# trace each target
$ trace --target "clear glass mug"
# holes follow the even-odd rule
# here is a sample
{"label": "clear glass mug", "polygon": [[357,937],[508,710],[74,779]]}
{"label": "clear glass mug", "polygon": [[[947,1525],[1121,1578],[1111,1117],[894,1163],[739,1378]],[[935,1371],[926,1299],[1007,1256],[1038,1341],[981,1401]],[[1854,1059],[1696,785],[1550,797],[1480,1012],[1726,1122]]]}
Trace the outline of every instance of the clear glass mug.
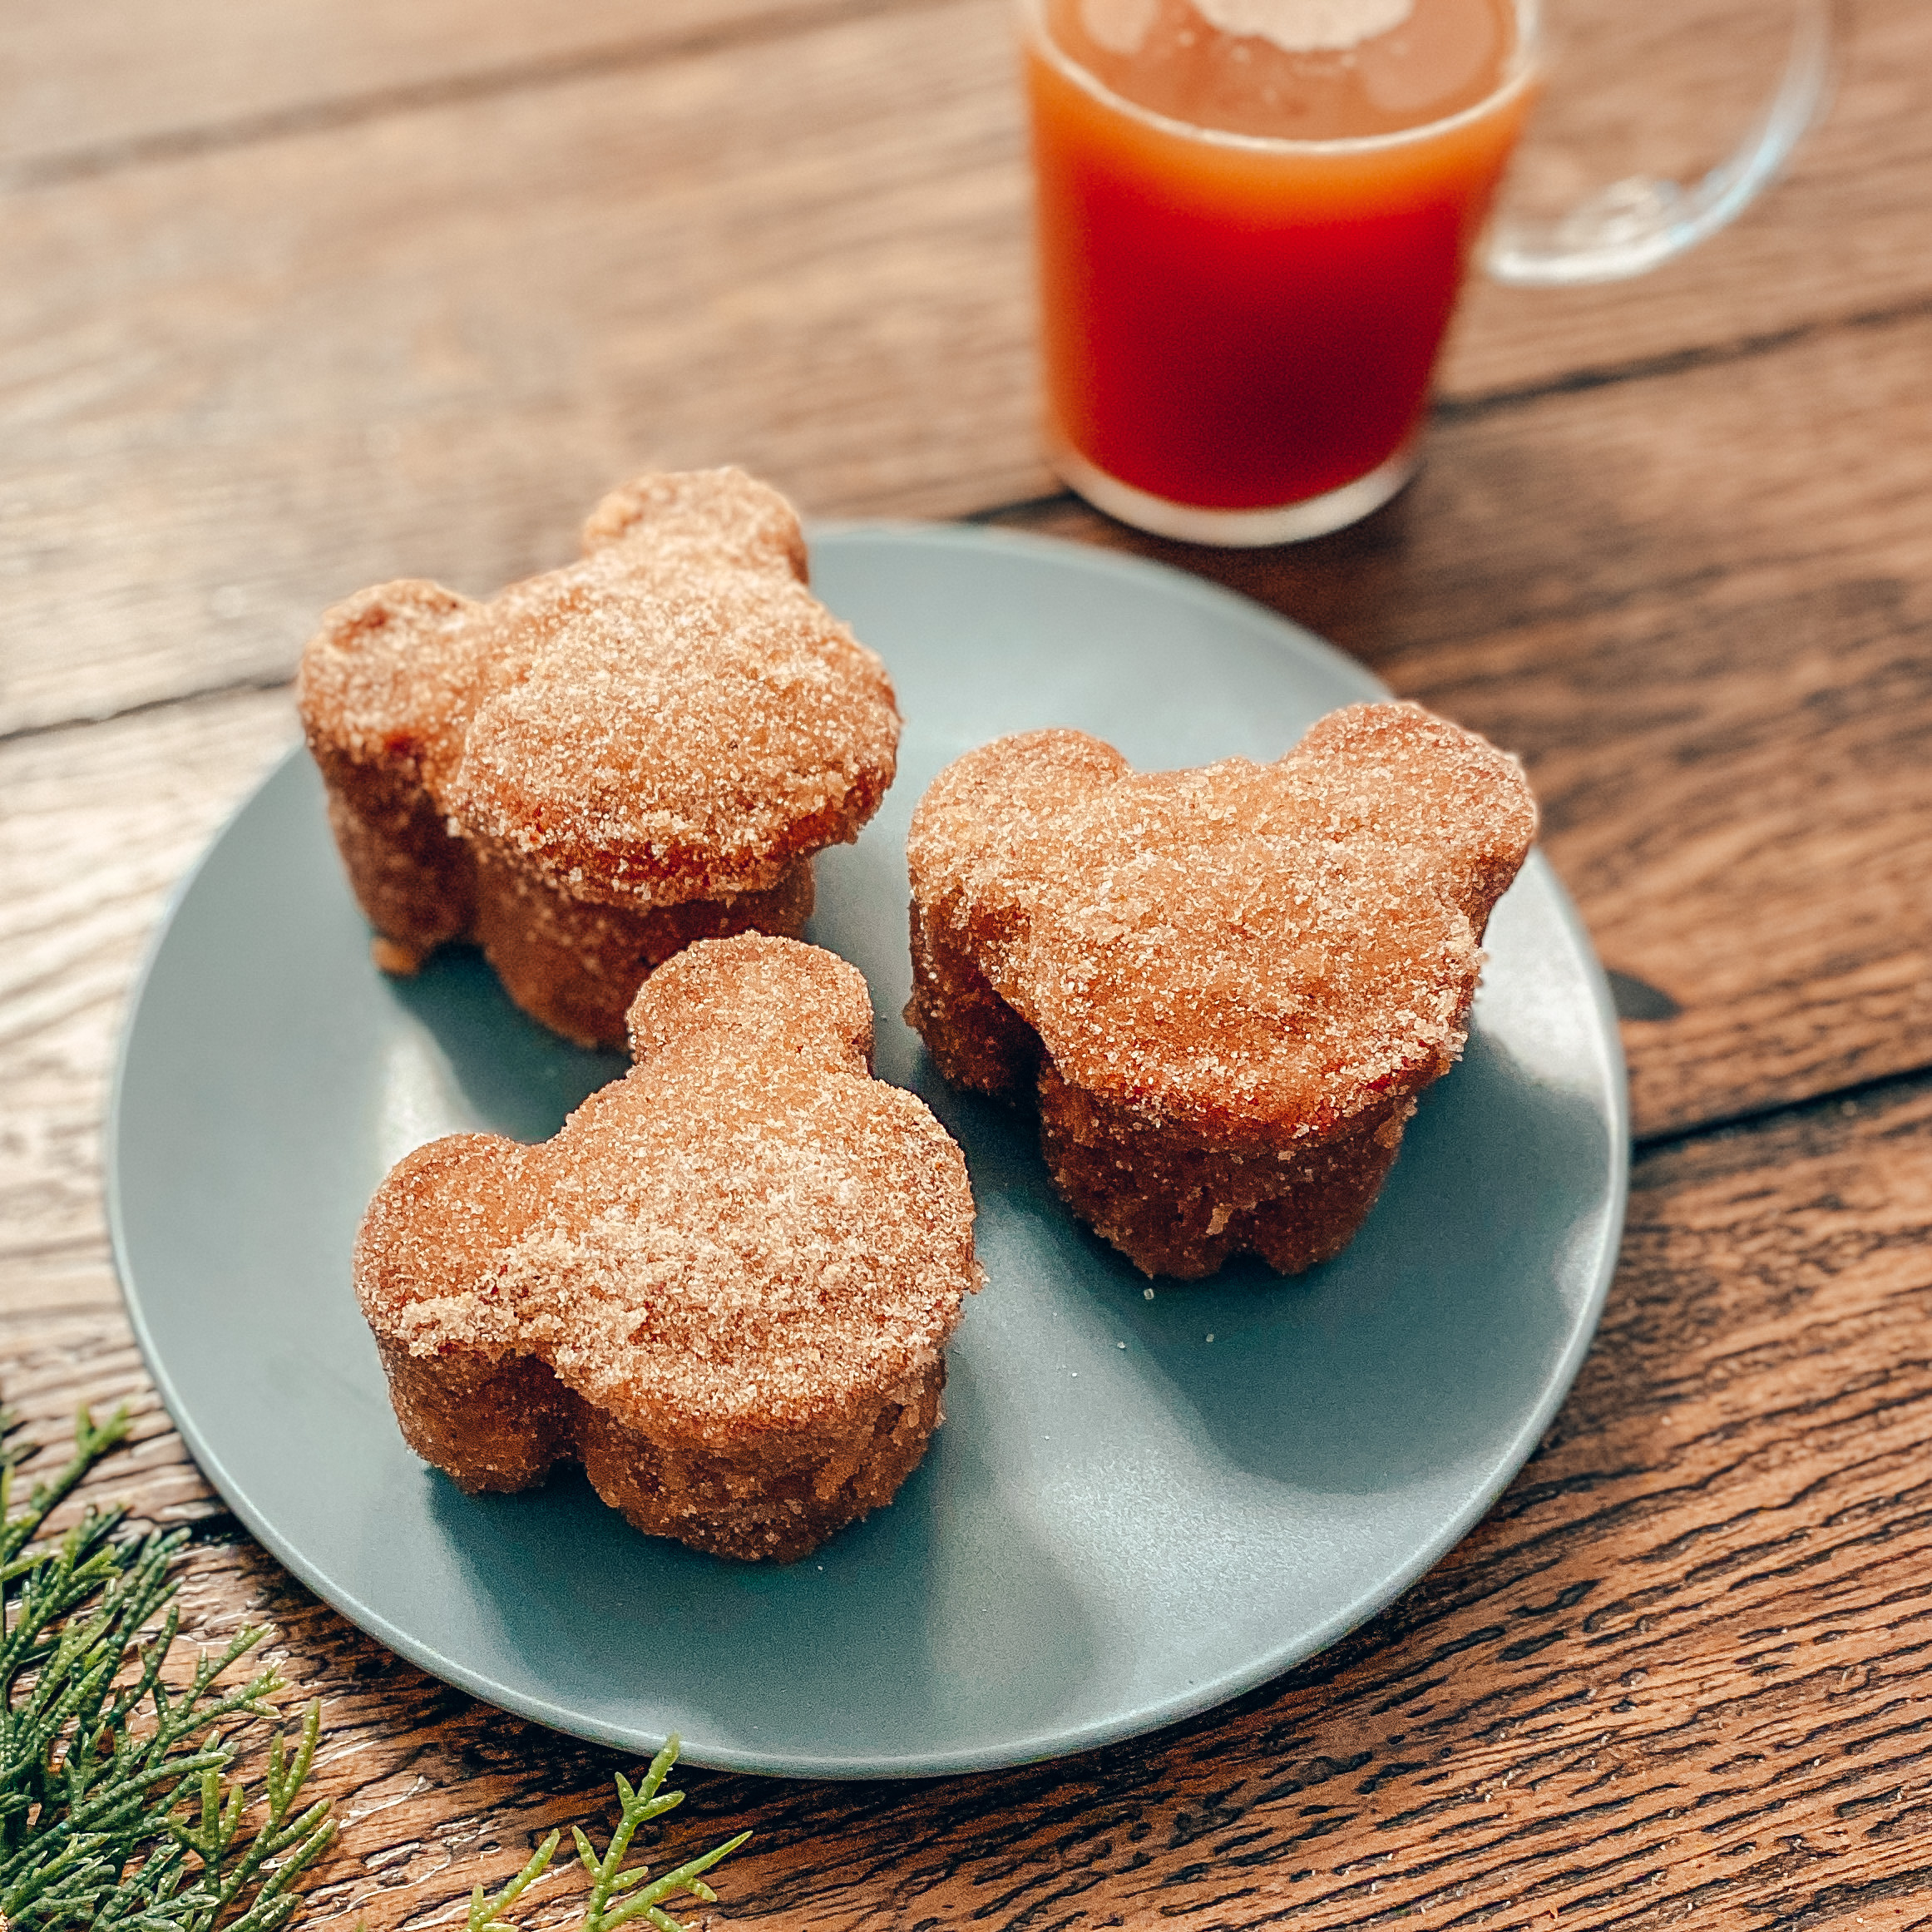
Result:
{"label": "clear glass mug", "polygon": [[[1370,136],[1297,141],[1199,126],[1124,98],[1049,37],[1045,0],[1018,0],[1031,113],[1050,461],[1073,489],[1115,518],[1160,535],[1220,545],[1263,545],[1317,536],[1361,519],[1392,497],[1413,474],[1436,358],[1470,259],[1508,284],[1565,287],[1643,274],[1729,223],[1772,176],[1827,98],[1833,66],[1833,0],[1754,0],[1754,21],[1777,14],[1770,76],[1752,73],[1741,36],[1713,33],[1713,13],[1734,0],[1682,0],[1661,23],[1626,7],[1605,19],[1617,32],[1660,34],[1668,49],[1693,35],[1706,60],[1676,104],[1678,124],[1630,131],[1626,101],[1591,121],[1591,96],[1559,81],[1553,101],[1538,105],[1550,56],[1540,0],[1514,0],[1515,37],[1487,93],[1442,118]],[[1680,181],[1643,170],[1633,146],[1692,150],[1687,124],[1704,134],[1727,107],[1744,131],[1723,158]],[[1618,51],[1591,45],[1587,17],[1568,57],[1613,62]],[[1534,107],[1538,127],[1498,205],[1497,190]],[[1149,17],[1155,0],[1126,0],[1129,13]]]}

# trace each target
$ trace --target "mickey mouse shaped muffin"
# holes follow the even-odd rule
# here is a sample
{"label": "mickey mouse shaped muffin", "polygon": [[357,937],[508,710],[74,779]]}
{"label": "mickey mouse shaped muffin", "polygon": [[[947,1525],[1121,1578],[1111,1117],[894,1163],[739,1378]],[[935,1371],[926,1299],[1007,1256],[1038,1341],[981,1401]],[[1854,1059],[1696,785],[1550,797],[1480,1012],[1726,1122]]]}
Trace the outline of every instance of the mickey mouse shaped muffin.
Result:
{"label": "mickey mouse shaped muffin", "polygon": [[1292,1272],[1338,1253],[1373,1205],[1421,1090],[1448,1070],[1463,1049],[1488,916],[1528,853],[1538,819],[1519,765],[1483,740],[1409,704],[1354,705],[1322,719],[1290,754],[1270,766],[1237,758],[1198,769],[1137,774],[1115,749],[1078,731],[1048,729],[1000,739],[954,763],[927,790],[911,827],[914,994],[907,1013],[949,1081],[996,1095],[1037,1086],[1044,1151],[1053,1180],[1075,1213],[1146,1272],[1199,1277],[1241,1252]]}
{"label": "mickey mouse shaped muffin", "polygon": [[392,1171],[368,1210],[355,1251],[354,1286],[379,1346],[398,1418],[410,1446],[469,1490],[514,1490],[536,1483],[558,1460],[580,1460],[596,1491],[640,1529],[729,1557],[793,1559],[893,1495],[919,1460],[940,1418],[945,1345],[980,1274],[973,1253],[973,1202],[961,1152],[918,1099],[869,1076],[872,1015],[862,976],[826,951],[782,938],[749,936],[694,944],[648,980],[629,1013],[634,1068],[579,1107],[551,1141],[531,1147],[490,1135],[454,1135],[417,1149]]}
{"label": "mickey mouse shaped muffin", "polygon": [[750,930],[796,936],[813,907],[813,853],[857,836],[893,778],[899,720],[883,666],[810,595],[798,521],[782,497],[739,471],[649,475],[605,497],[586,526],[582,560],[477,602],[430,582],[402,581],[366,590],[330,610],[303,657],[298,697],[309,746],[326,782],[331,825],[386,971],[408,973],[443,942],[475,939],[520,1006],[582,1044],[618,1044],[627,1006],[647,972],[692,940]]}

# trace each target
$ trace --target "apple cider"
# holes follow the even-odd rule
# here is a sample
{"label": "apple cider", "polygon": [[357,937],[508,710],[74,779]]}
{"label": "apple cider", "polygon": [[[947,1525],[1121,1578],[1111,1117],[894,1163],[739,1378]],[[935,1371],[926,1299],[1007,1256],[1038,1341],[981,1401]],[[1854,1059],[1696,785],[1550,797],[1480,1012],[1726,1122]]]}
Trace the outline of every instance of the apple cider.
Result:
{"label": "apple cider", "polygon": [[1529,105],[1532,88],[1514,0],[1033,0],[1025,52],[1038,190],[1038,235],[1050,430],[1077,484],[1083,467],[1167,503],[1234,512],[1300,504],[1403,464],[1421,423],[1433,368],[1472,249]]}

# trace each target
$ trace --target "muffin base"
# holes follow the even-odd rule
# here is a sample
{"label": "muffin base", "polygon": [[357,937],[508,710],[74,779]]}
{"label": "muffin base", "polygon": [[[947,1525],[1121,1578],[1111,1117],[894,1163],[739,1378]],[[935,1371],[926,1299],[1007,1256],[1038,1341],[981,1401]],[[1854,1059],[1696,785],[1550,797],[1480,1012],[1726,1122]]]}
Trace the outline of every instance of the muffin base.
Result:
{"label": "muffin base", "polygon": [[1001,998],[976,963],[912,906],[913,996],[904,1013],[950,1084],[1015,1099],[1031,1085],[1038,1094],[1042,1151],[1051,1182],[1075,1213],[1145,1273],[1191,1280],[1214,1273],[1231,1256],[1252,1253],[1282,1274],[1296,1273],[1341,1253],[1367,1216],[1394,1162],[1415,1098],[1399,1094],[1312,1145],[1283,1149],[1263,1139],[1209,1147],[1188,1132],[1150,1124],[1067,1083],[1030,1026]]}
{"label": "muffin base", "polygon": [[769,891],[677,902],[638,911],[582,900],[564,892],[509,853],[452,835],[410,769],[328,757],[320,745],[315,750],[327,786],[329,822],[356,897],[377,933],[371,954],[383,971],[407,977],[442,945],[470,940],[481,946],[515,1004],[552,1030],[589,1048],[622,1046],[627,1009],[649,972],[695,940],[755,931],[772,936],[799,938],[813,908],[814,891],[810,857],[796,860]]}
{"label": "muffin base", "polygon": [[667,1422],[648,1431],[627,1426],[566,1386],[539,1356],[418,1356],[378,1336],[393,1408],[409,1447],[471,1493],[518,1491],[541,1483],[558,1462],[579,1461],[598,1495],[644,1533],[672,1538],[710,1554],[746,1560],[797,1561],[847,1524],[889,1502],[919,1460],[942,1416],[943,1358],[906,1386],[885,1394],[860,1414],[813,1432],[775,1428],[749,1431],[727,1450],[705,1445]]}

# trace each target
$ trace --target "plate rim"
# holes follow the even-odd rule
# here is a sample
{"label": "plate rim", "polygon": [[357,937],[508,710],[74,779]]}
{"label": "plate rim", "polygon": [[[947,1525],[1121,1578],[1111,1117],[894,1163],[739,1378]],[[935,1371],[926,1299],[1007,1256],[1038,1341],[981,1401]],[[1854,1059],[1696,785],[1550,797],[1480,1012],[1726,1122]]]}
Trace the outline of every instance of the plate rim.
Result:
{"label": "plate rim", "polygon": [[[1539,1397],[1497,1458],[1492,1475],[1386,1577],[1297,1639],[1205,1682],[1125,1713],[971,1749],[852,1757],[687,1747],[685,1762],[704,1768],[777,1778],[897,1780],[962,1775],[1056,1760],[1163,1730],[1261,1687],[1331,1647],[1416,1583],[1475,1527],[1524,1465],[1568,1396],[1593,1343],[1618,1262],[1628,1208],[1631,1156],[1628,1075],[1609,981],[1580,914],[1539,843],[1526,861],[1586,970],[1608,1092],[1610,1133],[1606,1213],[1588,1292]],[[309,754],[299,737],[225,817],[167,896],[131,982],[120,1025],[102,1128],[104,1203],[117,1285],[146,1368],[169,1417],[202,1473],[239,1520],[276,1561],[349,1622],[413,1664],[492,1706],[599,1745],[648,1755],[664,1744],[663,1732],[610,1724],[503,1684],[403,1629],[331,1579],[254,1507],[185,1410],[151,1332],[128,1243],[122,1202],[123,1111],[129,1062],[151,982],[180,913],[211,861],[268,791]],[[809,521],[808,541],[879,538],[969,551],[1014,551],[1111,576],[1140,576],[1274,635],[1284,647],[1305,652],[1386,696],[1388,689],[1356,658],[1257,600],[1156,560],[1029,531],[976,524],[867,519]]]}

